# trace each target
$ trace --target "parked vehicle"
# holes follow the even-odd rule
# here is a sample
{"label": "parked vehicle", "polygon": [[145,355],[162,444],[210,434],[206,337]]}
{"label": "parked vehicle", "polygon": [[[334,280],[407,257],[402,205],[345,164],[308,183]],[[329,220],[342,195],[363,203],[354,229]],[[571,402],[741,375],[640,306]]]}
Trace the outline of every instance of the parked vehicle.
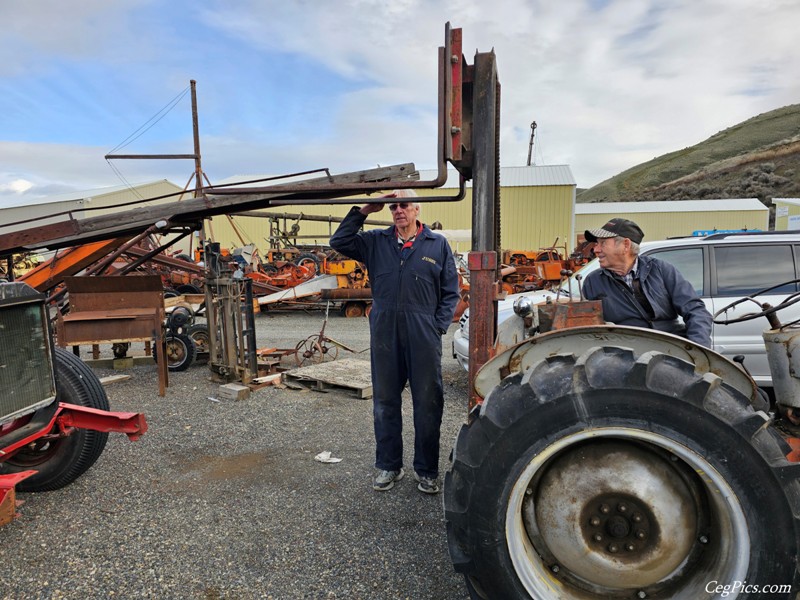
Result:
{"label": "parked vehicle", "polygon": [[[797,284],[780,285],[800,277],[800,232],[753,232],[716,234],[695,238],[684,238],[642,243],[641,254],[655,257],[675,265],[694,288],[712,314],[733,301],[772,286],[780,286],[760,298],[774,307],[798,289]],[[764,320],[749,320],[725,325],[715,323],[712,332],[713,349],[728,358],[744,356],[744,366],[759,385],[770,387],[771,377],[762,335]],[[498,303],[498,328],[510,318],[520,318],[514,311],[525,312],[531,306],[553,300],[557,297],[579,299],[582,280],[590,273],[599,268],[598,260],[594,259],[572,276],[555,291],[543,290],[512,295]],[[453,340],[453,356],[466,370],[468,362],[469,330],[469,312],[465,311]],[[743,303],[729,311],[728,317],[734,319],[755,309],[754,303]],[[781,320],[788,322],[800,319],[800,304],[784,309]]]}

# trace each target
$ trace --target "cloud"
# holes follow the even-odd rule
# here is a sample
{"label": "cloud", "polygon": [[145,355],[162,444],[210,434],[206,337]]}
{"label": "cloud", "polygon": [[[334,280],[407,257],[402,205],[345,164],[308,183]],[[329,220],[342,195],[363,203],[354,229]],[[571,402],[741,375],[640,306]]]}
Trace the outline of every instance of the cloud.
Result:
{"label": "cloud", "polygon": [[33,183],[24,179],[13,179],[4,184],[0,184],[0,194],[4,193],[21,194],[31,189],[34,185]]}
{"label": "cloud", "polygon": [[[495,51],[502,88],[501,162],[509,166],[525,164],[532,120],[537,122],[534,158],[538,164],[570,164],[580,187],[587,187],[643,161],[695,143],[759,113],[798,102],[800,87],[791,70],[800,60],[794,25],[800,21],[800,5],[793,0],[774,0],[756,6],[744,0],[676,0],[546,2],[542,0],[448,1],[384,0],[233,0],[204,2],[132,0],[110,3],[93,0],[72,5],[46,0],[34,3],[5,3],[0,6],[5,35],[0,41],[0,131],[0,199],[40,193],[51,186],[84,189],[121,183],[102,157],[197,78],[203,166],[214,182],[237,174],[277,174],[327,166],[338,172],[411,161],[426,169],[435,163],[437,49],[444,41],[444,22],[463,28],[464,54],[472,64],[475,51]],[[192,148],[190,110],[186,99],[126,151],[143,154],[188,152]],[[168,178],[182,186],[193,172],[191,162],[115,161],[114,165],[128,182]],[[11,185],[18,179],[32,183],[23,193]]]}

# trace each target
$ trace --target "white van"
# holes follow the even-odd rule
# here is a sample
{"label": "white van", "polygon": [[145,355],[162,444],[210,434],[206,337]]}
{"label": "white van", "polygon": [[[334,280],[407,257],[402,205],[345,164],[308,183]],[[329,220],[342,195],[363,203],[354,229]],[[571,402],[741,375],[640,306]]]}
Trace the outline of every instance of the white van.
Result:
{"label": "white van", "polygon": [[[800,231],[787,232],[757,232],[718,234],[694,238],[684,238],[642,243],[640,253],[658,258],[674,265],[693,286],[712,314],[736,300],[772,286],[781,286],[756,299],[774,306],[800,290],[796,282],[784,284],[800,278]],[[761,333],[769,327],[765,317],[728,325],[714,324],[712,332],[713,349],[729,358],[739,355],[744,357],[744,366],[760,386],[771,386],[771,378]],[[538,291],[512,295],[498,304],[498,324],[509,318],[519,318],[514,313],[513,304],[521,298],[529,298],[532,303],[541,303],[556,296],[578,298],[580,282],[588,273],[600,267],[595,259],[579,270],[558,292]],[[468,368],[469,313],[465,310],[453,339],[453,355],[464,368]],[[761,310],[754,302],[744,302],[726,314],[729,319]],[[800,302],[777,314],[780,321],[785,324],[800,319]]]}

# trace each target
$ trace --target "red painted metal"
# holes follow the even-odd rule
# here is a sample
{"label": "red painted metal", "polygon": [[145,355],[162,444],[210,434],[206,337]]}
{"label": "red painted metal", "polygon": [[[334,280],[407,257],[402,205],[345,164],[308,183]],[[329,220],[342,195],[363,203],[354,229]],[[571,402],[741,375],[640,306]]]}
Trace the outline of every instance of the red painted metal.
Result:
{"label": "red painted metal", "polygon": [[137,440],[149,429],[143,413],[121,412],[112,412],[59,402],[60,413],[57,418],[58,425],[66,429],[71,428],[92,430],[106,432],[117,432],[126,434],[130,440]]}
{"label": "red painted metal", "polygon": [[75,428],[82,428],[100,431],[125,433],[132,440],[136,440],[147,431],[148,427],[143,413],[114,412],[106,411],[65,403],[59,403],[58,407],[50,420],[38,430],[12,444],[0,448],[3,457],[7,458],[11,456],[18,450],[47,435],[51,435],[55,426],[59,432],[54,435],[69,435]]}

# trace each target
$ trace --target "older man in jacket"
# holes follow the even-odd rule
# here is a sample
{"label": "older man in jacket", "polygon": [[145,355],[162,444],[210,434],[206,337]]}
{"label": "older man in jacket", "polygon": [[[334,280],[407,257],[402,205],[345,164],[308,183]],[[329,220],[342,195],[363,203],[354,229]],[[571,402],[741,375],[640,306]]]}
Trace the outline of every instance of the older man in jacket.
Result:
{"label": "older man in jacket", "polygon": [[604,320],[617,324],[651,328],[676,334],[707,347],[711,347],[712,317],[691,285],[672,264],[655,258],[639,255],[639,245],[645,235],[635,222],[622,218],[613,218],[600,228],[585,231],[585,238],[595,244],[594,251],[602,268],[587,276],[583,284],[583,296],[590,300],[601,300]]}

